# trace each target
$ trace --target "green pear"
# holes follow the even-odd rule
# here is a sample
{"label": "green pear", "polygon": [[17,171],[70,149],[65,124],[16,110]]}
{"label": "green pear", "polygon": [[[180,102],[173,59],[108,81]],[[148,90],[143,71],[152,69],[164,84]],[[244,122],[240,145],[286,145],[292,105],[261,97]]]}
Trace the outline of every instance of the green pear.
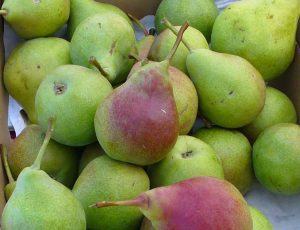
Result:
{"label": "green pear", "polygon": [[82,154],[79,163],[78,174],[79,176],[82,171],[88,164],[90,162],[94,159],[100,156],[105,154],[104,150],[103,150],[99,144],[100,143],[94,143],[89,145],[87,145]]}
{"label": "green pear", "polygon": [[293,59],[295,51],[297,23],[299,18],[300,4],[299,0],[278,0],[274,1],[266,0],[246,0],[239,1],[228,6],[217,18],[213,27],[211,43],[212,50],[219,52],[233,54],[240,56],[248,60],[262,75],[265,80],[270,80],[276,78],[284,72],[291,63]]}
{"label": "green pear", "polygon": [[151,187],[152,188],[170,185],[180,181],[194,177],[201,176],[209,176],[224,179],[224,172],[222,164],[214,149],[210,146],[202,141],[194,137],[188,136],[179,136],[176,143],[174,147],[167,155],[164,159],[157,163],[148,167],[148,174],[150,179]]}
{"label": "green pear", "polygon": [[249,206],[249,208],[251,215],[253,223],[253,230],[272,230],[274,229],[270,221],[264,216],[262,212],[255,208],[251,206]]}
{"label": "green pear", "polygon": [[8,155],[6,146],[4,145],[2,145],[2,160],[4,167],[6,175],[8,179],[8,183],[4,188],[4,193],[6,201],[10,198],[15,188],[16,184],[16,182],[13,177],[8,163],[7,156]]}
{"label": "green pear", "polygon": [[39,38],[24,42],[17,46],[10,55],[5,63],[4,72],[4,80],[5,86],[10,95],[23,107],[29,118],[30,122],[35,123],[37,122],[35,107],[35,98],[36,92],[41,82],[49,72],[60,65],[69,64],[71,63],[70,52],[70,43],[62,39],[53,37],[51,38]]}
{"label": "green pear", "polygon": [[211,32],[215,20],[218,14],[218,10],[215,1],[209,0],[162,0],[156,12],[155,19],[155,25],[159,33],[163,31],[166,27],[160,22],[165,16],[172,23],[178,25],[182,25],[185,21],[189,21],[190,25],[195,28],[202,32],[205,37],[206,37],[207,41],[210,41]]}
{"label": "green pear", "polygon": [[55,229],[74,230],[86,230],[86,222],[84,210],[80,203],[69,189],[60,183],[54,180],[50,176],[40,169],[41,162],[52,133],[52,125],[53,121],[50,121],[49,127],[46,134],[43,144],[40,149],[36,159],[32,166],[25,168],[21,173],[18,178],[14,192],[6,204],[2,214],[1,223],[1,227],[3,230],[24,229],[36,229],[51,230]]}
{"label": "green pear", "polygon": [[3,4],[0,12],[4,17],[4,18],[19,36],[26,39],[30,39],[38,37],[45,37],[51,35],[63,26],[67,21],[69,17],[70,9],[70,0],[33,0],[29,1],[17,0],[5,0]]}
{"label": "green pear", "polygon": [[259,72],[246,60],[240,57],[234,55],[219,53],[206,49],[193,50],[187,58],[187,67],[191,78],[194,83],[197,90],[199,101],[199,112],[207,119],[217,125],[227,128],[238,128],[247,125],[256,118],[263,108],[265,101],[265,83]]}
{"label": "green pear", "polygon": [[102,15],[98,15],[91,16],[87,18],[79,24],[73,35],[71,42],[70,51],[73,64],[84,66],[90,68],[96,68],[90,62],[91,57],[95,58],[96,66],[100,71],[112,84],[116,84],[125,81],[126,78],[134,62],[128,57],[131,52],[136,53],[136,44],[135,35],[132,26],[123,17],[116,14],[109,16],[106,14]]}
{"label": "green pear", "polygon": [[202,128],[193,135],[198,138],[212,147],[218,156],[221,160],[224,171],[225,179],[234,185],[244,195],[251,187],[254,176],[252,166],[252,149],[251,145],[247,139],[243,134],[238,131],[234,130],[228,130],[216,127],[211,128]]}
{"label": "green pear", "polygon": [[[208,44],[205,38],[202,33],[193,27],[189,27],[185,32],[183,36],[183,40],[179,46],[170,64],[170,65],[175,67],[184,72],[184,73],[188,73],[186,66],[186,59],[190,51],[184,46],[183,42],[188,42],[190,46],[194,49],[201,48],[208,48]],[[165,59],[171,50],[176,39],[176,35],[173,34],[170,29],[166,29],[156,37],[154,42],[150,50],[149,55],[149,59],[155,61],[161,61]],[[176,26],[175,28],[177,33],[179,31],[180,27]]]}
{"label": "green pear", "polygon": [[103,15],[107,14],[110,16],[115,14],[121,16],[125,19],[130,23],[132,23],[131,22],[127,15],[119,8],[111,4],[104,3],[95,1],[96,0],[72,0],[70,1],[71,5],[70,16],[68,24],[68,34],[70,38],[71,38],[73,34],[77,27],[82,21],[90,16],[97,14],[101,14]]}
{"label": "green pear", "polygon": [[[60,144],[53,140],[50,140],[41,163],[41,169],[54,179],[68,187],[72,187],[77,177],[77,173],[78,163],[80,155],[81,149],[78,149]],[[13,140],[10,149],[8,156],[8,161],[13,176],[17,178],[24,168],[29,167],[34,161],[41,146],[42,146],[44,135],[40,126],[34,124],[28,126],[19,134],[17,138]]]}
{"label": "green pear", "polygon": [[241,131],[247,136],[249,140],[253,143],[261,132],[266,128],[279,123],[297,123],[297,116],[295,107],[293,103],[289,98],[289,97],[282,92],[276,89],[271,87],[266,87],[266,97],[265,104],[262,111],[260,113],[251,123],[241,128]]}
{"label": "green pear", "polygon": [[253,146],[253,166],[256,177],[261,184],[270,191],[277,194],[286,195],[296,194],[300,192],[300,170],[299,166],[300,162],[300,126],[292,123],[280,123],[265,129],[257,138]]}
{"label": "green pear", "polygon": [[116,229],[129,230],[138,229],[143,217],[138,208],[132,207],[123,208],[118,207],[114,207],[107,209],[95,209],[88,207],[99,199],[131,199],[139,194],[148,190],[149,188],[149,179],[145,171],[140,167],[125,163],[113,160],[103,154],[90,162],[83,170],[75,184],[72,191],[75,196],[82,204],[85,210],[87,221],[87,229],[106,229],[104,230]]}
{"label": "green pear", "polygon": [[40,85],[37,92],[35,104],[39,123],[44,131],[47,127],[47,121],[48,117],[53,117],[56,119],[55,128],[53,135],[53,139],[62,144],[73,146],[83,146],[95,142],[96,138],[94,127],[94,118],[97,108],[102,102],[106,96],[112,92],[112,87],[108,80],[98,72],[81,66],[71,65],[62,65],[50,72]]}

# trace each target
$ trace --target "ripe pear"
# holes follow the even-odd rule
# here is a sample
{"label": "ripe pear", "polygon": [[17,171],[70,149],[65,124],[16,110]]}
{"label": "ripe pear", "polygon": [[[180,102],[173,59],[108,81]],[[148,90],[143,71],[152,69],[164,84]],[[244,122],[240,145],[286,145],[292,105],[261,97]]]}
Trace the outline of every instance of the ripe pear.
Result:
{"label": "ripe pear", "polygon": [[293,103],[289,98],[289,97],[282,92],[274,88],[268,86],[266,89],[266,97],[265,104],[262,111],[260,113],[251,123],[241,128],[241,131],[247,136],[249,140],[253,143],[261,132],[266,128],[279,123],[297,123],[297,116],[295,107]]}
{"label": "ripe pear", "polygon": [[135,35],[132,26],[123,17],[116,14],[109,16],[106,14],[102,15],[96,14],[98,15],[91,16],[87,18],[79,24],[74,33],[71,42],[70,51],[73,64],[84,66],[90,68],[96,68],[90,62],[91,57],[93,57],[97,63],[97,67],[102,74],[113,84],[124,82],[134,62],[128,57],[131,52],[136,53],[136,44]]}
{"label": "ripe pear", "polygon": [[297,23],[299,18],[300,6],[299,0],[278,0],[274,1],[266,0],[246,0],[244,1],[239,1],[228,6],[217,18],[213,27],[211,43],[211,46],[214,51],[238,55],[248,60],[262,75],[265,80],[270,80],[276,78],[284,72],[291,63],[293,59],[295,51]]}
{"label": "ripe pear", "polygon": [[143,217],[138,208],[132,207],[121,208],[117,207],[99,210],[88,207],[99,199],[131,199],[139,194],[148,190],[149,188],[149,179],[145,171],[140,167],[125,163],[113,160],[103,154],[90,162],[83,170],[75,184],[72,191],[75,196],[82,204],[85,210],[87,221],[87,229],[103,229],[107,230],[114,229],[132,230],[138,228]]}
{"label": "ripe pear", "polygon": [[97,202],[94,206],[100,208],[110,206],[138,206],[143,213],[152,223],[154,229],[159,229],[170,230],[174,229],[187,230],[195,230],[200,228],[207,230],[220,229],[229,230],[252,230],[252,221],[249,209],[247,203],[243,197],[233,185],[226,181],[211,177],[196,177],[191,179],[185,180],[169,186],[156,188],[141,194],[134,199],[125,201],[118,201],[114,202],[108,201]]}
{"label": "ripe pear", "polygon": [[108,14],[110,18],[114,14],[122,16],[125,19],[131,24],[131,22],[127,15],[119,8],[111,4],[104,3],[95,1],[96,0],[71,0],[71,5],[70,16],[68,24],[68,34],[70,38],[71,38],[73,34],[77,27],[82,21],[90,16],[97,14],[101,14],[103,15]]}
{"label": "ripe pear", "polygon": [[223,168],[222,163],[215,151],[212,147],[200,140],[194,137],[188,136],[179,136],[176,143],[174,147],[167,155],[164,159],[157,163],[153,165],[149,166],[147,171],[150,179],[151,188],[170,185],[183,180],[198,176],[208,176],[215,177],[220,179],[224,179],[224,172]]}
{"label": "ripe pear", "polygon": [[155,25],[159,33],[163,31],[166,27],[160,22],[165,16],[172,23],[176,25],[182,25],[185,21],[189,21],[190,25],[203,33],[207,40],[210,41],[211,32],[215,20],[218,14],[218,10],[215,1],[209,0],[162,0],[156,12],[155,19]]}
{"label": "ripe pear", "polygon": [[[50,140],[41,163],[41,169],[54,179],[68,187],[72,187],[77,177],[77,173],[78,163],[80,155],[81,149],[71,147],[60,144],[53,140]],[[29,167],[34,161],[41,146],[42,146],[44,135],[40,126],[33,124],[28,126],[19,134],[17,138],[13,140],[10,149],[8,156],[8,161],[13,177],[17,178],[24,168]]]}
{"label": "ripe pear", "polygon": [[[188,42],[190,46],[194,49],[201,48],[208,48],[208,44],[205,38],[202,33],[193,27],[189,27],[184,33],[182,41],[177,50],[170,64],[170,65],[175,67],[187,74],[188,72],[186,66],[186,59],[189,53],[189,51],[182,42]],[[149,59],[155,61],[161,61],[165,59],[171,50],[176,39],[176,35],[173,34],[170,29],[166,29],[156,37],[154,42],[150,50],[149,55]],[[176,26],[175,28],[177,33],[179,31],[180,27]]]}
{"label": "ripe pear", "polygon": [[69,17],[70,9],[70,0],[33,0],[29,1],[15,0],[5,0],[3,4],[0,12],[4,17],[4,18],[19,36],[26,39],[30,39],[38,37],[46,37],[51,35],[63,26],[67,21]]}
{"label": "ripe pear", "polygon": [[90,162],[94,159],[100,156],[105,154],[104,150],[101,147],[98,142],[91,144],[87,146],[86,147],[83,152],[82,154],[79,163],[78,174],[79,176],[82,171],[88,164]]}
{"label": "ripe pear", "polygon": [[33,165],[24,169],[19,176],[16,185],[14,192],[8,201],[3,211],[1,221],[1,227],[4,230],[19,229],[42,229],[46,230],[59,229],[82,230],[86,229],[86,222],[84,210],[80,203],[68,188],[53,179],[40,169],[41,162],[52,133],[51,120],[42,146]]}
{"label": "ripe pear", "polygon": [[255,208],[251,206],[249,206],[250,211],[253,223],[253,230],[272,230],[274,229],[270,221],[264,216],[262,212]]}
{"label": "ripe pear", "polygon": [[281,123],[272,126],[264,130],[257,138],[253,146],[253,166],[256,177],[261,184],[271,192],[283,195],[288,195],[295,194],[300,192],[300,170],[299,166],[300,162],[300,126],[292,123]]}
{"label": "ripe pear", "polygon": [[224,129],[217,127],[211,128],[202,128],[193,135],[198,138],[212,147],[218,156],[221,160],[224,169],[225,179],[231,183],[244,195],[251,187],[254,176],[252,165],[252,149],[251,145],[248,140],[241,132],[234,130],[230,130]]}
{"label": "ripe pear", "polygon": [[157,62],[147,63],[137,70],[125,83],[114,90],[104,101],[98,108],[95,117],[95,128],[98,141],[106,153],[113,159],[143,166],[152,164],[157,162],[164,158],[173,147],[175,145],[179,130],[179,120],[172,87],[169,76],[168,71],[172,59],[180,43],[183,34],[188,26],[188,22],[182,26],[173,48],[165,61]]}
{"label": "ripe pear", "polygon": [[24,42],[18,45],[12,52],[5,63],[4,72],[4,80],[5,86],[10,95],[23,107],[31,123],[37,123],[37,119],[35,109],[35,98],[36,92],[41,82],[48,73],[60,65],[69,64],[71,63],[70,52],[70,43],[62,39],[53,37],[51,38],[39,38]]}
{"label": "ripe pear", "polygon": [[2,145],[2,159],[6,175],[8,179],[8,183],[4,188],[4,193],[6,201],[10,198],[15,188],[16,184],[16,182],[13,177],[11,173],[10,167],[9,167],[7,159],[7,155],[8,155],[6,146],[4,145]]}
{"label": "ripe pear", "polygon": [[[184,135],[188,134],[191,130],[195,122],[197,117],[198,107],[198,98],[196,89],[193,83],[187,75],[178,69],[170,65],[168,71],[170,78],[172,84],[174,97],[179,118],[179,134]],[[134,73],[143,65],[143,61],[136,63],[133,67],[128,77],[128,78]]]}
{"label": "ripe pear", "polygon": [[73,146],[83,146],[97,141],[94,128],[94,117],[98,106],[103,102],[104,98],[112,92],[112,87],[108,80],[98,72],[81,66],[71,65],[62,65],[50,72],[40,85],[37,92],[35,104],[39,123],[44,131],[47,127],[47,121],[48,117],[53,117],[56,119],[55,124],[55,129],[53,135],[53,139],[62,144]]}

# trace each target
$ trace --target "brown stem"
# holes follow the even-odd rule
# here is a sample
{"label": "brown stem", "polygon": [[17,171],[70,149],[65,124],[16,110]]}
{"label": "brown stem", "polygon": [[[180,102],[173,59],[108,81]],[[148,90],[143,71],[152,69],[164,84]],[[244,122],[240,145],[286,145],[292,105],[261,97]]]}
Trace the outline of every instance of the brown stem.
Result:
{"label": "brown stem", "polygon": [[143,32],[145,36],[149,36],[149,33],[144,25],[144,24],[141,23],[137,18],[132,15],[128,13],[129,18],[130,18],[140,27]]}
{"label": "brown stem", "polygon": [[[168,18],[164,18],[162,19],[162,23],[164,23],[165,24],[167,28],[171,30],[175,36],[178,36],[179,32],[177,30],[167,19]],[[187,48],[191,53],[192,49],[192,48],[186,39],[183,37],[181,40],[182,42]]]}
{"label": "brown stem", "polygon": [[7,177],[9,181],[9,183],[11,183],[15,182],[14,178],[13,177],[8,163],[8,159],[6,158],[8,158],[7,147],[4,145],[2,145],[2,157],[5,170]]}
{"label": "brown stem", "polygon": [[97,68],[102,75],[107,78],[108,78],[109,75],[108,74],[101,66],[99,62],[97,61],[96,57],[92,56],[89,58],[89,63]]}
{"label": "brown stem", "polygon": [[6,9],[1,9],[0,11],[0,15],[5,16],[7,16],[8,12]]}
{"label": "brown stem", "polygon": [[114,206],[135,206],[140,208],[147,209],[148,207],[148,197],[144,195],[142,195],[136,198],[131,200],[119,201],[104,201],[98,202],[88,207],[96,208],[100,208]]}
{"label": "brown stem", "polygon": [[185,31],[189,26],[189,23],[187,22],[185,22],[181,27],[178,33],[176,41],[172,49],[166,59],[167,61],[168,59],[171,63],[171,61],[175,54],[177,49],[180,44],[182,40],[183,35]]}
{"label": "brown stem", "polygon": [[49,118],[48,123],[48,128],[46,133],[45,136],[43,143],[40,149],[36,159],[31,167],[32,169],[36,169],[39,170],[40,168],[42,159],[46,151],[47,146],[51,138],[53,131],[54,118]]}

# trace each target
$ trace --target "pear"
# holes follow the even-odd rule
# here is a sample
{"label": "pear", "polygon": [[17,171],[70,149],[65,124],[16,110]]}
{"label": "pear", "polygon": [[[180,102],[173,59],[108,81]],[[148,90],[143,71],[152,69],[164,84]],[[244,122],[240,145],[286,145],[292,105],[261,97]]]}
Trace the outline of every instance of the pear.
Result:
{"label": "pear", "polygon": [[4,80],[5,86],[10,95],[23,107],[31,123],[37,123],[35,108],[35,98],[36,92],[41,82],[49,72],[60,65],[69,64],[71,63],[70,52],[70,43],[62,39],[53,37],[51,38],[39,38],[24,42],[18,45],[12,52],[5,63],[4,72]]}
{"label": "pear", "polygon": [[253,166],[256,178],[265,188],[274,193],[282,195],[290,195],[300,193],[300,170],[299,166],[300,162],[300,126],[293,123],[280,123],[265,129],[257,138],[253,146]]}
{"label": "pear", "polygon": [[108,206],[138,206],[143,213],[152,223],[154,229],[160,229],[169,230],[173,229],[188,230],[195,230],[200,228],[207,230],[220,229],[229,230],[252,230],[252,221],[249,209],[246,201],[236,188],[227,181],[211,177],[196,177],[191,179],[185,180],[169,186],[156,188],[143,193],[136,198],[131,200],[114,202],[108,201],[97,202],[94,206],[100,208]]}
{"label": "pear", "polygon": [[263,213],[256,208],[249,206],[250,211],[253,223],[253,230],[272,230],[274,229],[271,223]]}
{"label": "pear", "polygon": [[68,34],[70,38],[71,38],[73,34],[77,27],[82,21],[90,16],[97,14],[101,14],[103,15],[107,14],[111,16],[115,14],[121,16],[129,22],[127,23],[131,23],[131,22],[127,15],[119,8],[111,4],[104,3],[95,1],[96,0],[71,0],[70,3],[71,3],[71,7],[69,20],[68,25]]}
{"label": "pear", "polygon": [[299,0],[289,0],[287,5],[287,0],[278,0],[274,1],[266,0],[246,0],[239,1],[228,6],[217,18],[213,27],[211,43],[211,46],[214,51],[238,55],[248,60],[262,75],[265,80],[270,80],[276,78],[284,72],[291,63],[293,59],[295,51],[297,23],[299,18],[300,4]]}
{"label": "pear", "polygon": [[188,136],[179,136],[176,143],[174,147],[167,155],[164,159],[157,163],[153,165],[149,166],[147,171],[150,179],[151,186],[152,188],[169,185],[187,179],[198,176],[208,176],[215,177],[220,179],[224,179],[224,172],[223,168],[222,163],[215,151],[211,146],[200,140],[194,137]]}
{"label": "pear", "polygon": [[296,109],[293,103],[287,95],[280,91],[269,86],[266,89],[266,97],[265,104],[262,111],[259,114],[251,123],[241,128],[241,132],[245,134],[252,143],[254,143],[259,134],[265,129],[269,127],[278,123],[297,123],[297,118]]}
{"label": "pear", "polygon": [[225,179],[231,183],[238,188],[241,193],[244,194],[250,189],[254,176],[252,165],[252,149],[251,145],[248,140],[241,132],[234,130],[229,130],[217,127],[210,128],[201,128],[193,135],[198,138],[212,147],[218,156],[221,160],[225,175]]}
{"label": "pear", "polygon": [[[190,51],[182,44],[187,42],[193,49],[202,48],[208,48],[208,44],[205,38],[202,33],[193,27],[189,27],[184,34],[183,39],[182,37],[182,42],[179,46],[170,64],[175,67],[187,74],[188,72],[186,66],[186,59]],[[149,59],[155,61],[161,61],[165,59],[169,53],[176,39],[176,35],[173,34],[170,29],[166,29],[157,36],[150,50],[149,55]],[[177,33],[180,27],[179,26],[175,27]]]}
{"label": "pear", "polygon": [[49,129],[48,129],[42,146],[33,165],[24,169],[19,176],[16,185],[14,192],[8,201],[3,211],[1,221],[1,227],[3,230],[22,229],[42,229],[46,230],[59,229],[82,230],[86,229],[86,222],[84,210],[79,201],[75,197],[70,190],[60,183],[54,180],[45,173],[44,171],[40,170],[41,161],[51,136],[53,119],[49,119]]}
{"label": "pear", "polygon": [[112,92],[112,87],[108,80],[98,72],[81,66],[71,65],[63,65],[58,67],[48,74],[41,84],[37,91],[35,104],[39,123],[44,131],[47,127],[47,121],[48,117],[54,117],[56,120],[56,128],[53,134],[53,139],[62,144],[72,146],[84,146],[97,141],[94,128],[94,118],[97,108],[102,102],[106,96]]}
{"label": "pear", "polygon": [[[45,151],[45,154],[41,162],[41,169],[54,179],[68,187],[72,187],[77,177],[77,173],[78,163],[80,155],[81,149],[71,147],[60,144],[51,139]],[[42,145],[43,141],[43,133],[41,127],[37,125],[33,124],[23,129],[16,139],[14,139],[10,147],[10,150],[8,156],[8,160],[12,174],[16,179],[25,167],[29,167],[33,163],[36,158],[38,151]]]}
{"label": "pear", "polygon": [[138,229],[143,216],[139,209],[134,207],[128,207],[124,208],[120,207],[115,207],[108,209],[99,210],[88,207],[99,199],[131,199],[143,192],[149,190],[149,179],[145,171],[140,167],[125,163],[113,160],[103,154],[90,162],[83,170],[76,182],[72,191],[75,196],[82,204],[85,210],[87,221],[87,229],[106,229],[104,230],[116,229],[129,230]]}
{"label": "pear", "polygon": [[215,1],[209,0],[162,0],[156,12],[155,19],[155,25],[159,33],[163,31],[166,27],[161,21],[165,16],[172,23],[178,25],[183,24],[186,20],[189,21],[190,25],[203,33],[207,40],[210,41],[211,32],[215,20],[218,14],[218,10]]}
{"label": "pear", "polygon": [[136,53],[136,44],[135,35],[132,26],[121,16],[114,14],[110,16],[106,14],[102,15],[98,15],[91,16],[87,18],[79,24],[73,35],[71,42],[70,51],[73,64],[84,66],[90,68],[95,68],[94,65],[90,64],[90,58],[94,57],[98,64],[97,67],[100,71],[112,84],[116,84],[125,81],[126,78],[134,62],[128,57],[131,52]]}
{"label": "pear", "polygon": [[87,146],[86,147],[83,152],[81,156],[81,158],[79,162],[78,175],[79,173],[79,176],[82,171],[88,164],[90,162],[94,159],[100,156],[105,154],[104,150],[101,147],[98,142],[91,144]]}
{"label": "pear", "polygon": [[3,4],[0,12],[4,17],[4,18],[19,36],[26,39],[30,39],[38,37],[45,37],[51,35],[63,26],[67,21],[69,17],[70,9],[70,0],[33,0],[29,1],[15,0],[5,0]]}
{"label": "pear", "polygon": [[5,199],[8,200],[12,194],[15,188],[16,184],[16,182],[13,177],[11,173],[9,165],[7,159],[7,149],[5,145],[2,145],[2,157],[3,163],[8,180],[8,183],[4,188]]}
{"label": "pear", "polygon": [[177,40],[167,59],[161,62],[154,62],[146,64],[137,70],[125,83],[114,90],[103,102],[98,108],[94,120],[97,138],[107,155],[116,160],[122,161],[143,166],[155,163],[163,159],[175,144],[178,136],[179,126],[178,114],[168,73],[169,64],[180,42],[182,35],[188,24],[185,24],[181,29]]}

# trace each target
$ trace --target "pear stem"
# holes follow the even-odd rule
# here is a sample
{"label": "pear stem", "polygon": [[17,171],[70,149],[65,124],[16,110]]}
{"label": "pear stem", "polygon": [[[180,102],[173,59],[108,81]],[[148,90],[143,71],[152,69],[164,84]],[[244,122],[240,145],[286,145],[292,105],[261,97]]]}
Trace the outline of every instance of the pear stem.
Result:
{"label": "pear stem", "polygon": [[133,20],[138,26],[139,27],[140,27],[143,32],[145,36],[149,36],[149,33],[144,25],[144,24],[141,23],[140,20],[139,20],[135,17],[132,15],[128,13],[127,16],[128,14],[129,18]]}
{"label": "pear stem", "polygon": [[[162,23],[166,25],[166,27],[172,31],[175,36],[177,36],[179,33],[175,27],[166,19],[168,18],[163,18],[162,21]],[[187,40],[186,40],[183,36],[181,40],[182,42],[187,48],[191,53],[192,49],[190,45]]]}
{"label": "pear stem", "polygon": [[119,201],[104,201],[98,202],[88,207],[95,208],[100,208],[114,206],[133,206],[141,208],[146,209],[149,207],[149,200],[147,196],[143,195],[140,196],[136,198],[131,200]]}
{"label": "pear stem", "polygon": [[175,54],[176,53],[177,49],[181,42],[183,37],[183,35],[185,31],[189,26],[189,23],[187,22],[185,22],[181,27],[178,33],[176,41],[172,49],[166,59],[167,61],[168,59],[171,63],[171,61]]}
{"label": "pear stem", "polygon": [[108,73],[102,68],[100,64],[97,60],[96,57],[92,56],[89,58],[89,63],[97,68],[102,75],[107,78],[108,78]]}
{"label": "pear stem", "polygon": [[3,9],[0,10],[0,15],[5,16],[7,16],[8,12],[7,10]]}
{"label": "pear stem", "polygon": [[5,170],[9,183],[11,183],[15,182],[14,178],[13,177],[8,163],[8,159],[6,158],[8,158],[7,147],[4,145],[2,145],[2,157]]}
{"label": "pear stem", "polygon": [[53,132],[53,128],[54,118],[49,118],[48,123],[48,128],[46,133],[45,136],[43,143],[40,149],[36,159],[31,167],[33,169],[39,170],[40,168],[42,159],[46,151],[45,151],[50,140]]}

